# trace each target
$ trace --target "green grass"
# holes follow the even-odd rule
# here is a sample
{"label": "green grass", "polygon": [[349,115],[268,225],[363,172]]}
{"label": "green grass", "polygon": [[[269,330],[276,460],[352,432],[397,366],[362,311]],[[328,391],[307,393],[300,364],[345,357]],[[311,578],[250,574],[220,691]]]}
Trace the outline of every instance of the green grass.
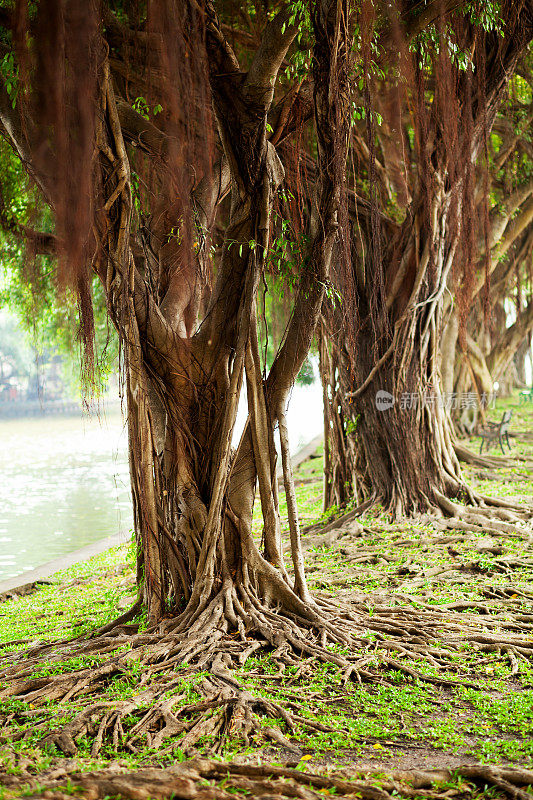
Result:
{"label": "green grass", "polygon": [[135,571],[130,559],[127,545],[110,550],[52,576],[50,585],[43,585],[35,593],[2,603],[0,614],[0,644],[19,639],[32,641],[42,639],[55,640],[84,634],[108,622],[120,613],[121,603],[128,604],[135,591]]}
{"label": "green grass", "polygon": [[[386,671],[387,685],[344,683],[339,669],[333,664],[318,666],[302,660],[303,672],[288,667],[282,676],[267,652],[250,658],[236,674],[250,692],[286,704],[303,718],[330,727],[331,731],[314,731],[299,722],[291,734],[280,720],[263,718],[263,726],[278,724],[299,754],[312,757],[301,761],[302,768],[316,769],[325,764],[336,766],[356,765],[361,760],[391,767],[407,752],[429,767],[435,753],[489,763],[512,763],[533,767],[533,672],[523,659],[519,675],[511,675],[512,665],[505,652],[485,653],[481,668],[479,652],[467,644],[453,659],[448,678],[474,677],[478,688],[443,688],[407,677],[403,672]],[[460,602],[488,602],[487,591],[501,591],[503,599],[497,610],[501,615],[531,612],[531,599],[519,593],[533,591],[532,566],[505,568],[501,559],[533,559],[533,551],[517,538],[500,537],[491,531],[439,543],[438,539],[453,532],[439,532],[424,522],[399,525],[388,520],[378,508],[359,521],[366,527],[364,536],[355,540],[347,534],[328,546],[304,536],[310,587],[333,595],[340,590],[363,592],[369,611],[396,602],[422,608]],[[3,602],[0,607],[0,643],[24,640],[3,649],[4,654],[30,643],[82,635],[117,617],[135,598],[135,573],[131,547],[121,546],[53,576],[51,585],[41,586],[31,595]],[[38,742],[62,720],[69,721],[79,710],[83,698],[60,704],[52,702],[38,710],[19,700],[7,699],[0,704],[0,717],[10,720],[11,740],[0,742],[0,774],[39,773],[50,768],[62,755],[53,748],[43,751]],[[86,770],[116,762],[128,768],[184,760],[179,735],[164,746],[172,746],[164,756],[147,746],[135,754],[108,743],[97,760],[90,756],[91,741],[81,738],[75,768]],[[518,466],[486,471],[471,466],[466,470],[471,485],[489,495],[533,498],[533,477]],[[303,463],[296,473],[298,505],[303,526],[323,519],[321,491],[322,456]],[[241,740],[228,740],[220,757],[244,757],[275,761],[288,757],[260,733],[245,747]],[[107,701],[135,698],[142,671],[140,661],[130,661],[127,670],[109,678],[101,697]],[[36,678],[98,666],[102,658],[83,655],[61,661],[44,660],[32,674]],[[491,417],[498,420],[504,408],[513,407],[512,431],[533,431],[533,406],[517,406],[513,400],[499,403]],[[170,693],[179,695],[178,708],[201,698],[195,687],[205,674],[187,674]],[[369,659],[366,669],[378,665],[382,656],[376,634],[369,634],[361,656]],[[533,442],[513,439],[513,452],[533,459]],[[480,540],[489,538],[504,550],[503,555],[479,551]],[[438,675],[436,667],[421,662],[415,666],[422,673]],[[260,509],[254,511],[254,534],[261,536]],[[147,706],[142,704],[125,724],[133,726]],[[426,574],[439,567],[447,570],[447,576]],[[487,615],[479,613],[480,625],[494,613],[491,605]],[[173,677],[179,676],[180,666],[173,670]]]}

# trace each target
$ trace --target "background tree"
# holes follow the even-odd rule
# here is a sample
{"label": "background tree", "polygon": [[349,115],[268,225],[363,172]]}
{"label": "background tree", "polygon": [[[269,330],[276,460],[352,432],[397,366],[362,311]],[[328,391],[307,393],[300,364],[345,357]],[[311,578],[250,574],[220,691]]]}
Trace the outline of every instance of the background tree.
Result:
{"label": "background tree", "polygon": [[[326,406],[326,503],[344,504],[349,498],[381,500],[395,515],[430,509],[454,514],[457,508],[447,498],[466,497],[478,503],[463,482],[456,454],[450,417],[441,400],[440,347],[446,291],[457,291],[464,308],[469,305],[476,278],[476,217],[474,161],[484,156],[484,143],[507,91],[508,80],[532,35],[532,9],[526,2],[517,9],[515,4],[503,4],[500,19],[487,20],[456,13],[443,17],[405,48],[397,37],[397,48],[402,54],[403,84],[372,66],[369,57],[362,65],[361,125],[354,126],[357,177],[366,166],[368,184],[354,183],[354,222],[351,243],[353,270],[347,274],[337,271],[336,284],[343,303],[326,312],[321,350]],[[375,403],[379,390],[395,398],[395,404],[382,410]],[[382,115],[385,125],[376,125],[376,114]]]}
{"label": "background tree", "polygon": [[[471,305],[462,316],[463,336],[459,338],[460,306],[449,302],[445,314],[446,323],[443,341],[443,382],[448,392],[464,393],[471,390],[479,396],[492,393],[494,382],[503,383],[503,374],[516,352],[527,338],[533,322],[529,305],[533,210],[530,148],[531,88],[528,76],[529,54],[518,63],[517,72],[511,81],[509,95],[496,119],[488,144],[488,172],[480,168],[477,180],[477,195],[481,195],[484,180],[489,177],[490,231],[487,242],[480,235],[476,249],[478,254],[475,277],[471,293]],[[516,318],[512,323],[509,315],[510,305],[516,307]],[[489,276],[489,292],[486,291],[486,272]]]}

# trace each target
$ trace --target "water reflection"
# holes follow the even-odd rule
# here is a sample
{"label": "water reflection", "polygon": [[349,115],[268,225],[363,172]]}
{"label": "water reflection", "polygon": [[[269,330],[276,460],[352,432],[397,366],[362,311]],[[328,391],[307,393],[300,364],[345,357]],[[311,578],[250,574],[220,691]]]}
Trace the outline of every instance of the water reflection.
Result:
{"label": "water reflection", "polygon": [[103,538],[131,528],[132,518],[127,455],[127,436],[119,410],[99,416],[70,418],[56,417],[29,418],[0,421],[0,580],[6,579]]}
{"label": "water reflection", "polygon": [[[0,581],[12,577],[113,534],[132,530],[132,516],[127,454],[127,434],[120,413],[117,409],[100,416],[69,418],[49,417],[0,420]],[[292,392],[288,415],[291,453],[296,452],[322,431],[322,391],[318,382],[310,386],[295,386]],[[242,395],[234,438],[237,445],[247,415],[245,393]]]}

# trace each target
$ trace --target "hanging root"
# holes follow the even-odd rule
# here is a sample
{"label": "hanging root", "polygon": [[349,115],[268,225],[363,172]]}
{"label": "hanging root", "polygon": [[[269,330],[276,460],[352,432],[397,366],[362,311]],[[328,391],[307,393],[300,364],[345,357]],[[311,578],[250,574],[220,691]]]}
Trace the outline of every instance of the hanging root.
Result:
{"label": "hanging root", "polygon": [[526,788],[533,786],[533,770],[479,765],[464,765],[452,770],[408,770],[388,773],[344,771],[339,774],[331,773],[317,774],[286,767],[263,765],[228,763],[203,759],[195,759],[166,769],[148,768],[125,772],[114,769],[68,775],[65,768],[39,774],[37,782],[29,773],[21,777],[7,776],[6,786],[10,788],[25,783],[33,791],[29,796],[34,798],[51,797],[62,800],[72,795],[73,791],[86,800],[100,800],[119,797],[123,800],[144,800],[150,798],[180,798],[184,800],[229,800],[235,796],[260,797],[264,800],[280,800],[284,798],[300,798],[304,800],[316,800],[330,795],[368,800],[391,800],[398,797],[421,798],[482,797],[488,786],[495,789],[498,796],[521,800],[530,800],[531,795]]}

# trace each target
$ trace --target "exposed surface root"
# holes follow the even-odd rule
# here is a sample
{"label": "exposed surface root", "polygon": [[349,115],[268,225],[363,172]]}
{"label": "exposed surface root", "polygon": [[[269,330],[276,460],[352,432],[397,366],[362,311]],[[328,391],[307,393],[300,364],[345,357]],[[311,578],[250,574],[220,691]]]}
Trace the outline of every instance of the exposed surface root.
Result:
{"label": "exposed surface root", "polygon": [[514,466],[514,460],[509,457],[501,456],[481,455],[472,451],[467,447],[458,441],[455,445],[455,453],[458,459],[464,463],[485,468],[493,468],[510,467]]}
{"label": "exposed surface root", "polygon": [[[291,753],[297,750],[291,737],[300,732],[332,731],[325,723],[300,715],[298,706],[286,699],[268,699],[273,673],[240,671],[253,654],[266,653],[280,680],[312,677],[319,663],[337,665],[343,680],[380,688],[400,678],[444,688],[480,686],[487,654],[496,654],[516,677],[533,662],[533,615],[523,612],[523,603],[533,600],[533,586],[524,583],[533,566],[531,512],[528,508],[470,493],[469,507],[439,497],[439,508],[408,521],[375,520],[369,529],[355,518],[371,507],[373,500],[304,538],[309,578],[317,588],[307,604],[292,594],[287,598],[265,585],[261,600],[250,583],[225,580],[209,602],[142,632],[132,619],[137,606],[86,638],[34,644],[29,649],[5,654],[0,664],[0,699],[14,700],[0,724],[0,737],[15,741],[39,735],[42,746],[54,745],[69,757],[78,754],[80,740],[89,745],[92,757],[120,750],[136,754],[148,747],[169,755],[176,746],[188,757],[202,750],[221,754],[229,739],[260,746],[267,740]],[[433,603],[431,588],[434,584],[476,583],[478,593],[456,602]],[[361,587],[389,585],[385,591],[356,590],[358,582]],[[254,674],[253,691],[241,682]],[[55,724],[58,703],[66,710]],[[433,561],[420,554],[432,549]],[[329,564],[329,553],[335,551],[336,562]],[[128,688],[121,693],[114,690],[117,684]]]}
{"label": "exposed surface root", "polygon": [[[211,752],[221,752],[227,738],[238,738],[247,745],[256,737],[292,749],[287,736],[300,727],[327,732],[333,729],[298,714],[290,703],[254,696],[241,685],[235,673],[255,651],[266,650],[281,676],[287,667],[297,667],[299,675],[311,674],[318,662],[336,664],[345,680],[377,685],[393,682],[395,672],[438,687],[477,687],[475,653],[467,672],[457,664],[457,655],[469,644],[481,661],[485,652],[500,652],[510,660],[515,675],[533,656],[533,616],[504,613],[481,616],[474,607],[469,615],[452,606],[413,608],[397,597],[372,606],[366,598],[337,602],[327,594],[317,593],[307,616],[268,606],[251,597],[246,607],[235,599],[231,605],[223,592],[185,633],[179,632],[179,621],[165,620],[166,631],[131,633],[131,626],[119,626],[96,638],[36,647],[5,656],[0,674],[0,699],[15,698],[27,704],[3,721],[5,736],[15,741],[42,731],[41,746],[54,745],[67,755],[75,756],[81,736],[90,739],[92,757],[98,756],[103,747],[137,752],[148,746],[164,754],[167,741],[174,736],[169,751],[177,744],[185,755],[193,755],[198,744],[213,741]],[[50,733],[51,715],[46,706],[51,701],[64,705],[68,718]],[[90,660],[86,668],[54,674],[54,664],[75,657]],[[117,681],[136,686],[127,699],[114,699],[112,690]],[[265,728],[260,722],[261,715],[280,722]],[[13,734],[13,720],[20,726]],[[192,679],[195,698],[190,697]]]}
{"label": "exposed surface root", "polygon": [[411,770],[375,775],[368,773],[344,772],[340,774],[315,774],[278,766],[226,763],[202,759],[196,759],[165,769],[149,768],[126,772],[115,769],[66,775],[64,770],[55,770],[52,775],[40,774],[38,783],[28,774],[23,777],[6,776],[10,788],[22,782],[34,789],[32,794],[25,792],[26,796],[37,798],[52,797],[61,800],[74,792],[87,800],[100,800],[119,797],[123,800],[142,800],[150,798],[181,798],[185,800],[224,800],[240,795],[268,800],[276,798],[300,798],[310,800],[330,795],[377,800],[390,800],[394,797],[422,797],[426,798],[475,797],[489,787],[494,787],[498,796],[522,800],[530,800],[531,794],[525,789],[533,784],[533,770],[490,767],[479,765],[466,765],[453,770]]}
{"label": "exposed surface root", "polygon": [[[483,526],[490,527],[498,531],[507,532],[511,530],[510,526],[506,527],[500,521],[513,523],[518,526],[518,533],[523,532],[527,522],[533,518],[533,506],[522,503],[514,503],[504,499],[494,498],[475,492],[465,486],[464,490],[469,500],[469,505],[463,505],[453,501],[436,491],[436,504],[432,507],[428,505],[427,520],[446,518],[459,519],[463,525],[471,524],[474,528],[462,528],[473,530]],[[335,531],[353,521],[359,516],[367,512],[374,506],[380,503],[380,498],[376,497],[367,501],[356,508],[332,520],[325,526],[309,526],[306,530],[306,534],[315,531],[320,535]],[[389,513],[392,518],[399,521],[405,518],[391,509]],[[516,532],[516,527],[510,532]]]}
{"label": "exposed surface root", "polygon": [[0,593],[0,602],[13,598],[25,596],[34,593],[43,585],[49,585],[50,582],[45,580],[38,580],[17,587],[13,589]]}

